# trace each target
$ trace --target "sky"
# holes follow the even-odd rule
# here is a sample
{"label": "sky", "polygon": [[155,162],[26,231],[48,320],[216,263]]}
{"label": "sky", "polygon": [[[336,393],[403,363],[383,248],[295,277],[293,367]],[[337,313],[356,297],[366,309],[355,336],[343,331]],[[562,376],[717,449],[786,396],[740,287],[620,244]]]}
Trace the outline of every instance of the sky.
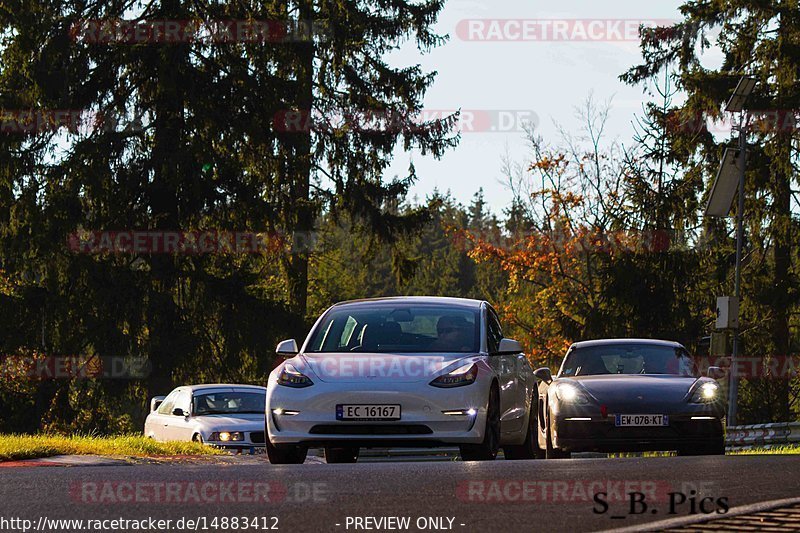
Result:
{"label": "sky", "polygon": [[468,204],[481,186],[490,209],[499,216],[513,197],[502,181],[502,157],[507,153],[514,162],[529,162],[523,131],[511,124],[532,118],[539,132],[547,139],[557,140],[554,120],[575,133],[581,128],[574,111],[591,95],[599,102],[612,100],[607,135],[628,144],[633,134],[632,122],[648,99],[641,86],[631,87],[622,83],[617,77],[642,60],[634,30],[639,21],[675,21],[680,19],[680,0],[616,0],[609,2],[582,0],[448,0],[435,27],[439,34],[450,35],[447,43],[423,55],[411,43],[389,56],[390,63],[396,65],[420,64],[426,71],[438,71],[438,77],[426,96],[423,107],[433,113],[459,109],[472,119],[473,130],[492,129],[497,131],[463,131],[459,147],[451,150],[440,160],[398,150],[386,176],[405,175],[410,161],[414,162],[419,180],[411,190],[421,201],[436,189],[442,192],[449,190],[458,201]]}

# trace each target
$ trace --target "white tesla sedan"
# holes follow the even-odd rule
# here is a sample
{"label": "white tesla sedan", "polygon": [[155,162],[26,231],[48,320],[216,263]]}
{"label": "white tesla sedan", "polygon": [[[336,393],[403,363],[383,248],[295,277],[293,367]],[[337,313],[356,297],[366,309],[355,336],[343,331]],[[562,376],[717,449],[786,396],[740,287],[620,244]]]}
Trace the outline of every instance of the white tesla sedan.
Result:
{"label": "white tesla sedan", "polygon": [[531,410],[532,398],[536,397],[536,380],[518,341],[504,338],[497,314],[486,301],[433,297],[400,297],[346,302],[332,306],[317,320],[300,350],[294,340],[282,341],[276,351],[287,359],[270,374],[267,389],[267,453],[272,463],[303,463],[309,446],[324,446],[327,462],[356,462],[360,447],[406,446],[425,447],[459,445],[463,460],[493,460],[501,446],[509,459],[532,458],[540,455],[536,437],[536,409]]}
{"label": "white tesla sedan", "polygon": [[144,432],[145,436],[161,441],[194,441],[233,450],[241,451],[264,446],[265,437],[264,428],[265,396],[266,388],[258,386],[221,384],[207,384],[177,387],[167,397],[156,397],[151,400],[151,411],[145,421]]}

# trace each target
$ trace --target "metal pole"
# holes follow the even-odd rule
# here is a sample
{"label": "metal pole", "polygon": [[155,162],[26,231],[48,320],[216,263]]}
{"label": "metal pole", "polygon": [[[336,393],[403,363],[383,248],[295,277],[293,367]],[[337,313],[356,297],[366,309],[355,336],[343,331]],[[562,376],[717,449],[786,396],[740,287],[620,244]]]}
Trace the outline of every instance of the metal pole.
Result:
{"label": "metal pole", "polygon": [[[745,191],[746,147],[746,132],[745,113],[743,110],[739,132],[740,168],[737,220],[736,243],[735,284],[735,296],[737,303],[737,314],[741,299],[741,270],[743,246],[743,220]],[[739,325],[734,329],[733,346],[731,364],[727,426],[736,426],[738,395],[738,387],[737,362],[739,354]]]}

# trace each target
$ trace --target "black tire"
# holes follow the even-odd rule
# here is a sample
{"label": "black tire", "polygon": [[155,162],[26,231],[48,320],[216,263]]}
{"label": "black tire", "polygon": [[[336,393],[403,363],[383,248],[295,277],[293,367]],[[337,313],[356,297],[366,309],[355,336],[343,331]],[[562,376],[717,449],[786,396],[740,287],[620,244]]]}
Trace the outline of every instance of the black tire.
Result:
{"label": "black tire", "polygon": [[536,402],[532,401],[529,416],[528,433],[525,442],[521,445],[507,446],[503,448],[506,460],[522,460],[539,459],[544,458],[545,452],[539,448],[537,434],[538,426]]}
{"label": "black tire", "polygon": [[204,442],[202,435],[198,434],[195,434],[192,439],[192,441],[201,444],[205,443]]}
{"label": "black tire", "polygon": [[700,445],[689,448],[682,448],[678,450],[678,456],[690,456],[713,455],[725,455],[725,447],[724,436],[712,442],[710,442],[704,445]]}
{"label": "black tire", "polygon": [[552,441],[552,432],[551,428],[549,412],[547,418],[546,439],[546,448],[545,453],[547,459],[567,459],[571,457],[571,453],[559,449],[554,447]]}
{"label": "black tire", "polygon": [[486,425],[484,433],[484,438],[482,443],[477,445],[471,444],[460,445],[460,453],[462,461],[481,461],[494,460],[499,450],[500,436],[500,416],[499,393],[496,386],[491,387],[487,409]]}
{"label": "black tire", "polygon": [[356,463],[359,456],[360,449],[357,447],[325,447],[324,449],[326,462],[329,464],[340,463]]}

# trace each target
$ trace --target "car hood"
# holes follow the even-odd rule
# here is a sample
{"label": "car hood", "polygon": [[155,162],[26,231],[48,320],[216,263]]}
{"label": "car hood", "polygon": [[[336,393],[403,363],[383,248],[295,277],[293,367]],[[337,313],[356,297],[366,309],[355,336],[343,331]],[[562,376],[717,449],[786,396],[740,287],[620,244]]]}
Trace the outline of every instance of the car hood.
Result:
{"label": "car hood", "polygon": [[601,404],[614,404],[635,401],[650,403],[672,403],[684,401],[690,390],[699,378],[670,375],[615,375],[582,376],[572,377],[563,380],[577,383]]}
{"label": "car hood", "polygon": [[194,421],[204,429],[211,431],[220,430],[259,431],[264,430],[265,414],[248,414],[208,415],[203,415],[194,417]]}
{"label": "car hood", "polygon": [[346,383],[350,382],[373,383],[391,382],[396,383],[430,380],[439,375],[443,369],[451,366],[455,369],[456,363],[464,359],[474,359],[476,354],[396,354],[374,353],[327,353],[323,354],[305,354],[301,356],[303,362],[320,381]]}

